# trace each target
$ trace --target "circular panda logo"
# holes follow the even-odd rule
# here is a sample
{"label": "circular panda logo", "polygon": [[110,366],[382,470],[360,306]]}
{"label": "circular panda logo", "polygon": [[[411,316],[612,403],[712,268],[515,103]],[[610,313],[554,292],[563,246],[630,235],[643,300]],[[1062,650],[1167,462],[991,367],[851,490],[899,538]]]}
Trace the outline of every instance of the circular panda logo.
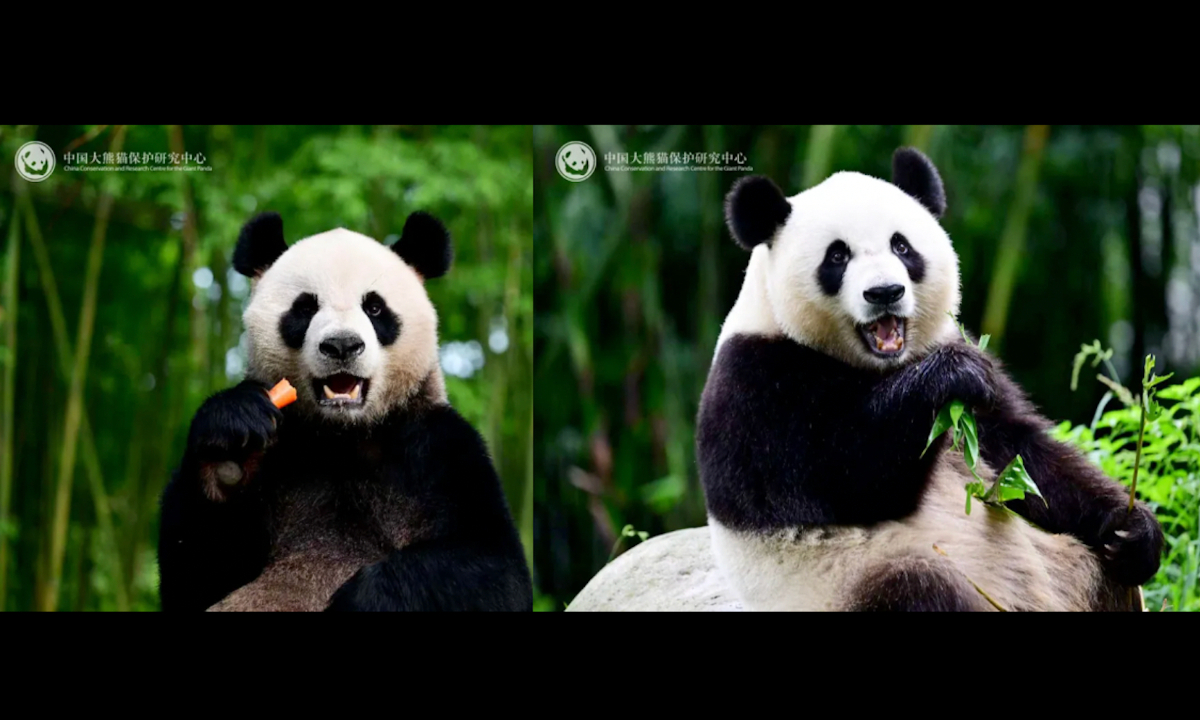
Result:
{"label": "circular panda logo", "polygon": [[41,182],[50,176],[56,165],[55,155],[51,148],[42,142],[32,141],[21,146],[16,155],[15,166],[19,175],[30,182]]}
{"label": "circular panda logo", "polygon": [[571,182],[580,182],[591,176],[596,166],[596,155],[590,146],[582,142],[574,141],[567,143],[560,148],[556,155],[556,167],[560,175]]}

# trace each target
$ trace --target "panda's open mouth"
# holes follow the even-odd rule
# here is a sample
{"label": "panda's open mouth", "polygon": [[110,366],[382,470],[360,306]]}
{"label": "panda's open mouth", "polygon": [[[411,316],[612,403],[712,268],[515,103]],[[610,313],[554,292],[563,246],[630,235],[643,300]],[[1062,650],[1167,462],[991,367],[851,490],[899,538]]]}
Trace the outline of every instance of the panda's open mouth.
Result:
{"label": "panda's open mouth", "polygon": [[869,323],[859,326],[859,330],[869,350],[876,355],[882,357],[893,357],[902,353],[904,348],[906,324],[905,318],[889,315],[884,315]]}
{"label": "panda's open mouth", "polygon": [[314,383],[318,404],[322,406],[333,406],[337,407],[363,405],[369,385],[369,380],[344,373],[339,373],[323,379],[315,379]]}

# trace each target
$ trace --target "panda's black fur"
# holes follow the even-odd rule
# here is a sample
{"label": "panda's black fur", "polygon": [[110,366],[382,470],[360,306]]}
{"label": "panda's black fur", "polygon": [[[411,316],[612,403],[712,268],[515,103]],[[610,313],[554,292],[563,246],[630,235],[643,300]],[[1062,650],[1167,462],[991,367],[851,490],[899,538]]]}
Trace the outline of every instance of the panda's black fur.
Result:
{"label": "panda's black fur", "polygon": [[[364,611],[419,610],[532,610],[531,580],[519,537],[483,438],[449,405],[436,399],[433,372],[413,400],[370,425],[329,423],[301,414],[294,403],[280,411],[269,401],[266,385],[249,379],[204,401],[193,419],[183,460],[163,496],[159,555],[162,610],[206,610],[238,590],[247,596],[232,609]],[[445,274],[451,259],[449,235],[439,221],[421,212],[410,217],[394,250],[426,279]],[[236,269],[252,277],[262,274],[287,248],[278,215],[264,215],[245,225],[233,258]],[[245,477],[218,502],[205,490],[224,462],[242,467]],[[385,305],[372,321],[381,344],[387,346],[401,331],[396,315]],[[303,337],[307,329],[302,306],[295,317],[280,319],[280,334]],[[334,576],[323,566],[360,568],[330,587],[312,589]],[[270,598],[254,588],[271,572]],[[313,606],[313,595],[331,598],[325,608]],[[277,564],[291,556],[301,559],[281,568]]]}
{"label": "panda's black fur", "polygon": [[[922,457],[936,413],[951,399],[962,400],[976,412],[981,457],[993,468],[1004,468],[1018,453],[1046,498],[1008,502],[1010,508],[1048,532],[1073,535],[1098,555],[1107,578],[1121,586],[1136,586],[1150,579],[1158,569],[1164,536],[1152,512],[1140,502],[1128,513],[1128,493],[1073,449],[1049,437],[1049,425],[995,358],[960,340],[941,345],[921,359],[882,372],[852,366],[783,335],[740,333],[727,337],[719,349],[702,395],[697,428],[697,457],[710,518],[730,530],[753,537],[795,529],[818,533],[908,518],[920,507],[936,463],[949,445],[945,435]],[[981,608],[978,591],[930,555],[886,562],[849,592],[848,610],[963,610]],[[728,225],[738,243],[749,248],[770,241],[788,216],[782,193],[766,178],[735,183],[726,204]],[[895,155],[893,182],[938,218],[946,211],[945,194],[936,169],[921,153],[903,148]],[[1099,591],[1092,609],[1128,608],[1124,594],[1110,587]],[[919,255],[905,263],[914,282],[922,281]],[[818,276],[818,284],[827,292],[840,278]]]}

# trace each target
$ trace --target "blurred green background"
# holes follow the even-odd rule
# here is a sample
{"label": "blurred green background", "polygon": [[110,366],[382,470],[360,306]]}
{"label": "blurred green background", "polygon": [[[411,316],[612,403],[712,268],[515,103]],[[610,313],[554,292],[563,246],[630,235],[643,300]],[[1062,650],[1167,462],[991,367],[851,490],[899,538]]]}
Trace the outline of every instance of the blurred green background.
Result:
{"label": "blurred green background", "polygon": [[[720,324],[736,298],[749,255],[732,243],[723,222],[722,197],[742,172],[605,172],[606,153],[743,153],[755,174],[769,175],[790,196],[838,171],[851,170],[889,179],[892,152],[904,143],[925,150],[942,173],[950,206],[944,222],[960,257],[964,292],[961,318],[972,332],[992,334],[991,347],[1049,417],[1075,424],[1089,424],[1106,388],[1086,373],[1077,392],[1070,391],[1072,361],[1081,344],[1097,340],[1114,349],[1113,364],[1123,383],[1137,389],[1145,353],[1157,355],[1159,374],[1194,375],[1200,356],[1200,235],[1197,231],[1200,126],[538,126],[534,126],[535,478],[535,557],[539,610],[560,610],[611,557],[639,539],[618,537],[627,524],[652,535],[705,523],[704,502],[694,463],[693,423]],[[1200,605],[1196,598],[1200,457],[1194,424],[1187,426],[1188,460],[1154,469],[1165,478],[1160,513],[1172,542],[1162,578],[1178,585],[1176,607]],[[555,170],[555,153],[568,141],[585,141],[596,151],[600,165],[588,180],[570,183]]]}
{"label": "blurred green background", "polygon": [[[240,380],[244,366],[241,317],[249,286],[229,265],[240,225],[258,211],[281,212],[289,242],[339,225],[390,242],[412,210],[427,209],[446,223],[455,241],[455,264],[448,275],[427,285],[440,317],[441,351],[450,400],[487,439],[530,557],[532,549],[532,176],[529,126],[1,126],[0,223],[5,232],[0,331],[0,609],[157,610],[156,546],[159,495],[181,455],[190,418],[205,397]],[[210,172],[88,172],[63,169],[66,153],[201,153]],[[27,140],[40,140],[55,150],[59,166],[45,182],[30,183],[14,175],[14,153]]]}

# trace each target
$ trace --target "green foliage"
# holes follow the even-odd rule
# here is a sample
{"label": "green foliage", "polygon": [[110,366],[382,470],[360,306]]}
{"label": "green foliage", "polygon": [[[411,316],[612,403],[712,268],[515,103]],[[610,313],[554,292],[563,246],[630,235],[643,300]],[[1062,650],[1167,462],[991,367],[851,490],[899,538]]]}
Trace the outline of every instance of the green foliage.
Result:
{"label": "green foliage", "polygon": [[607,562],[611,562],[617,555],[621,545],[626,538],[632,538],[636,537],[643,542],[648,539],[649,533],[645,531],[639,531],[635,529],[633,525],[625,525],[622,529],[613,547]]}
{"label": "green foliage", "polygon": [[[967,466],[975,479],[966,485],[965,513],[970,514],[972,497],[996,507],[1004,508],[1004,502],[1015,499],[1025,499],[1027,492],[1045,500],[1038,487],[1025,469],[1021,456],[1017,455],[996,477],[990,489],[978,473],[979,451],[977,425],[973,412],[961,401],[956,399],[951,401],[938,412],[922,458],[936,439],[948,431],[952,431],[952,450],[961,450]],[[967,343],[974,344],[962,324],[955,320],[962,336]],[[981,352],[985,350],[990,339],[990,335],[983,335],[977,345]]]}
{"label": "green foliage", "polygon": [[[1200,427],[1200,376],[1172,385],[1159,388],[1171,375],[1160,377],[1154,374],[1155,359],[1148,355],[1143,366],[1141,398],[1128,391],[1120,395],[1124,407],[1098,413],[1090,427],[1063,422],[1054,429],[1054,437],[1075,446],[1109,476],[1131,487],[1136,477],[1136,495],[1149,505],[1162,525],[1166,541],[1162,564],[1155,578],[1143,587],[1148,610],[1168,609],[1183,611],[1200,611]],[[1097,342],[1080,350],[1092,357],[1103,354]]]}

